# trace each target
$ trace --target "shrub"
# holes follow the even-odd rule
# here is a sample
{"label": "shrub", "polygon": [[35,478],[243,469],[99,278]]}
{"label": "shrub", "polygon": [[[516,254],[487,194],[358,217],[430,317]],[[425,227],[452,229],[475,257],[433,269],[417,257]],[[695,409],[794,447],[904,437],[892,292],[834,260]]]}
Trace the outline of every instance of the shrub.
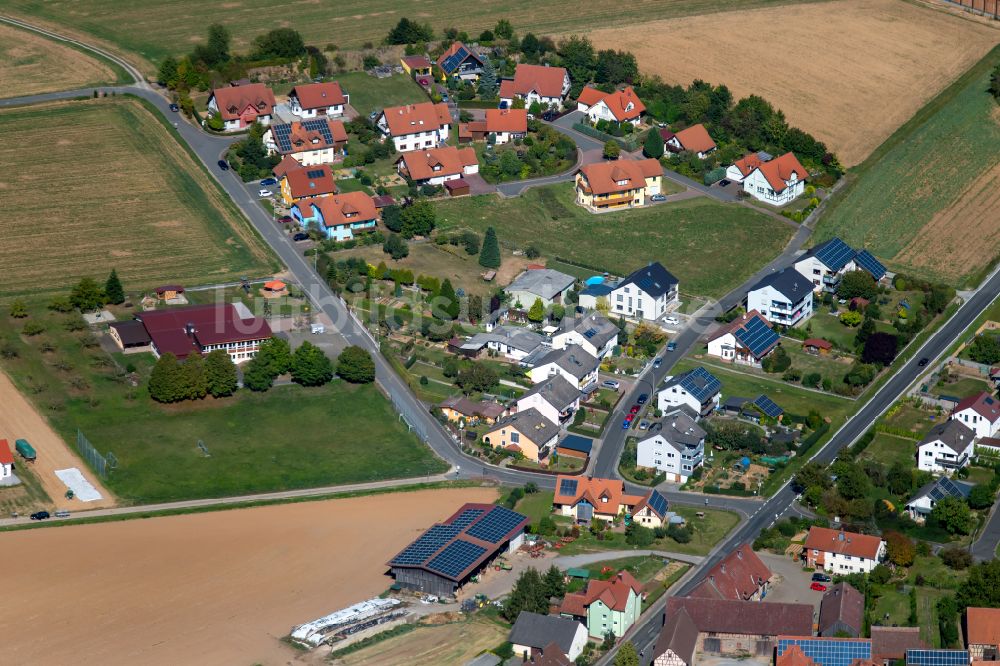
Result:
{"label": "shrub", "polygon": [[939,556],[943,563],[950,568],[954,570],[963,570],[968,568],[972,563],[972,555],[966,550],[957,546],[948,546],[940,551]]}
{"label": "shrub", "polygon": [[22,334],[30,337],[38,335],[45,331],[45,326],[38,322],[27,322],[22,329]]}

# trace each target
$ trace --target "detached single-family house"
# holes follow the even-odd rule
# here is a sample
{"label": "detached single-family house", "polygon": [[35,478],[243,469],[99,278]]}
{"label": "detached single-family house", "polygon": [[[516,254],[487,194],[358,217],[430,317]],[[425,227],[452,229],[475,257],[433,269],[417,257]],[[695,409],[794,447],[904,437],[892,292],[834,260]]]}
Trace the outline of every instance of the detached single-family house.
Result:
{"label": "detached single-family house", "polygon": [[561,375],[572,385],[581,391],[597,381],[600,361],[578,345],[568,345],[565,349],[553,350],[541,357],[528,373],[532,381],[536,384],[544,382],[557,375]]}
{"label": "detached single-family house", "polygon": [[710,569],[698,585],[689,593],[690,597],[743,601],[759,601],[765,598],[771,586],[772,573],[748,543],[744,543],[732,551],[721,561]]}
{"label": "detached single-family house", "polygon": [[319,165],[315,166],[294,168],[286,171],[279,181],[282,199],[289,206],[300,201],[313,198],[330,196],[337,193],[337,188],[333,176],[332,171],[328,165]]}
{"label": "detached single-family house", "polygon": [[432,73],[433,64],[425,56],[417,55],[412,56],[404,56],[400,58],[400,63],[405,73],[412,76],[425,76],[429,77]]}
{"label": "detached single-family house", "polygon": [[486,401],[474,402],[464,396],[454,396],[445,400],[438,405],[441,411],[450,422],[458,422],[463,421],[467,424],[474,425],[479,423],[492,424],[508,414],[508,408],[496,402]]}
{"label": "detached single-family house", "polygon": [[645,266],[636,270],[619,282],[608,295],[609,312],[630,318],[657,321],[665,315],[669,307],[679,302],[679,282],[660,262],[651,262]]}
{"label": "detached single-family house", "polygon": [[694,419],[682,411],[677,410],[665,415],[660,431],[638,442],[637,447],[637,466],[654,469],[665,474],[668,481],[684,483],[703,462],[706,431],[697,424]]}
{"label": "detached single-family house", "polygon": [[0,439],[0,482],[4,482],[13,476],[14,458],[7,439]]}
{"label": "detached single-family house", "polygon": [[990,662],[1000,660],[1000,609],[992,608],[968,607],[966,611],[965,622],[965,641],[972,663],[979,661]]}
{"label": "detached single-family house", "polygon": [[283,156],[289,156],[304,166],[331,164],[342,161],[345,156],[348,138],[346,128],[342,121],[325,118],[318,118],[310,120],[297,121],[287,124],[273,124],[263,135],[262,142],[270,155],[279,154]]}
{"label": "detached single-family house", "polygon": [[556,485],[552,509],[560,515],[573,517],[576,522],[587,523],[596,518],[612,522],[617,516],[632,512],[634,507],[644,500],[644,496],[626,494],[624,483],[621,479],[606,479],[590,477],[559,475],[556,480]]}
{"label": "detached single-family house", "polygon": [[520,309],[529,310],[536,300],[541,300],[544,307],[548,308],[555,304],[564,303],[567,292],[571,290],[575,283],[575,278],[555,270],[544,268],[527,269],[523,272],[511,283],[504,290],[510,298],[510,302],[515,304],[520,303]]}
{"label": "detached single-family house", "polygon": [[526,459],[536,462],[546,460],[555,447],[560,430],[559,426],[536,409],[529,408],[501,419],[489,427],[483,435],[483,442],[495,449],[505,449],[523,454]]}
{"label": "detached single-family house", "polygon": [[499,95],[501,108],[510,108],[515,98],[523,99],[526,108],[537,102],[544,107],[561,108],[564,100],[570,89],[571,85],[569,74],[565,68],[520,63],[516,66],[514,79],[503,79],[500,84]]}
{"label": "detached single-family house", "polygon": [[772,324],[778,324],[791,327],[809,318],[813,311],[813,284],[796,270],[785,268],[764,277],[747,292],[747,311],[758,311],[762,318]]}
{"label": "detached single-family house", "polygon": [[335,82],[324,82],[297,85],[289,93],[289,108],[291,113],[302,118],[315,118],[319,116],[340,117],[344,115],[346,106],[349,102],[349,95],[344,93],[339,83]]}
{"label": "detached single-family house", "polygon": [[251,83],[243,85],[218,88],[213,90],[208,100],[207,107],[210,114],[220,116],[224,123],[225,131],[236,131],[258,122],[264,125],[269,125],[272,119],[275,100],[273,92],[262,83]]}
{"label": "detached single-family house", "polygon": [[678,153],[686,151],[693,153],[700,159],[704,159],[709,154],[716,150],[717,146],[710,136],[705,126],[700,123],[676,132],[665,129],[660,129],[660,135],[664,140],[664,150],[669,152]]}
{"label": "detached single-family house", "polygon": [[321,198],[301,201],[291,207],[291,216],[304,228],[315,222],[327,239],[339,241],[355,239],[355,232],[374,230],[377,226],[378,214],[371,196],[362,191],[337,194]]}
{"label": "detached single-family house", "polygon": [[969,396],[958,403],[953,410],[950,418],[963,424],[972,429],[976,437],[995,437],[1000,431],[1000,401],[987,392],[983,392],[977,395]]}
{"label": "detached single-family house", "polygon": [[813,247],[795,262],[795,269],[813,283],[815,291],[835,292],[842,278],[846,273],[858,270],[866,270],[877,282],[883,280],[887,274],[885,267],[872,255],[866,250],[857,251],[849,246],[837,236]]}
{"label": "detached single-family house", "polygon": [[471,49],[461,42],[453,42],[437,60],[437,64],[441,71],[444,79],[451,76],[467,81],[477,81],[485,69],[485,61]]}
{"label": "detached single-family house", "polygon": [[512,361],[522,361],[532,354],[543,354],[548,348],[546,338],[526,328],[509,325],[494,326],[489,332],[475,334],[459,346],[459,352],[468,356],[477,356],[483,349],[497,352]]}
{"label": "detached single-family house", "polygon": [[807,566],[840,575],[858,572],[867,574],[886,557],[886,542],[879,537],[814,526],[810,530],[804,545],[803,556]]}
{"label": "detached single-family house", "polygon": [[562,349],[572,344],[578,345],[599,359],[603,359],[613,351],[617,341],[619,331],[617,326],[597,311],[580,317],[566,316],[560,321],[559,329],[552,337],[552,349]]}
{"label": "detached single-family house", "polygon": [[552,422],[562,424],[569,420],[579,407],[580,403],[581,392],[568,381],[560,373],[542,382],[537,384],[517,400],[517,411],[521,412],[532,408],[536,409]]}
{"label": "detached single-family house", "polygon": [[905,508],[911,519],[920,524],[924,523],[938,501],[947,497],[951,497],[964,501],[968,500],[973,484],[958,480],[953,480],[946,476],[942,476],[922,486],[907,503]]}
{"label": "detached single-family house", "polygon": [[723,325],[708,341],[707,350],[708,355],[738,364],[760,367],[763,359],[780,343],[780,337],[772,330],[770,325],[757,310],[752,309],[728,324]]}
{"label": "detached single-family house", "polygon": [[436,104],[427,102],[417,104],[385,108],[377,121],[377,126],[384,135],[391,137],[397,152],[434,148],[445,143],[448,138],[452,122],[447,104],[442,103]]}
{"label": "detached single-family house", "polygon": [[577,102],[577,109],[586,114],[592,123],[596,123],[601,120],[620,124],[627,123],[638,125],[642,122],[642,118],[646,108],[631,86],[627,86],[623,89],[608,93],[587,85],[581,92]]}
{"label": "detached single-family house", "polygon": [[703,367],[699,366],[681,374],[668,377],[663,388],[658,394],[658,407],[663,413],[670,412],[673,408],[686,406],[701,416],[706,416],[719,407],[721,395],[721,382]]}
{"label": "detached single-family house", "polygon": [[933,426],[917,446],[917,466],[920,471],[949,474],[968,465],[974,453],[975,431],[959,419],[951,418],[946,422]]}
{"label": "detached single-family house", "polygon": [[[805,183],[808,173],[792,152],[790,152],[767,161],[762,161],[758,154],[751,154],[736,162],[727,169],[727,176],[742,184],[743,191],[761,201],[778,206],[787,204],[802,194],[805,188]],[[739,178],[734,177],[738,174]]]}
{"label": "detached single-family house", "polygon": [[490,140],[496,145],[502,145],[516,139],[523,138],[527,132],[527,109],[518,109],[507,108],[503,109],[487,109],[485,113],[485,120],[473,121],[459,124],[459,143],[466,143],[474,141]]}
{"label": "detached single-family house", "polygon": [[523,610],[518,616],[510,632],[509,641],[513,647],[514,655],[526,660],[545,655],[553,644],[567,659],[573,661],[582,653],[587,641],[587,629],[583,624],[570,618],[548,615],[543,615]]}
{"label": "detached single-family house", "polygon": [[824,637],[861,637],[864,630],[864,597],[858,590],[848,583],[840,582],[830,587],[823,595],[820,606],[818,626],[818,635]]}
{"label": "detached single-family house", "polygon": [[453,146],[443,146],[436,148],[407,152],[397,159],[396,164],[398,173],[420,185],[442,185],[446,182],[460,179],[465,175],[478,173],[478,163],[475,152],[472,148],[457,148]]}
{"label": "detached single-family house", "polygon": [[643,206],[649,203],[649,198],[660,193],[663,174],[662,166],[657,160],[650,158],[636,160],[626,159],[589,164],[580,168],[575,177],[576,203],[594,211],[602,211]]}
{"label": "detached single-family house", "polygon": [[642,586],[628,571],[621,571],[608,581],[590,580],[584,592],[565,594],[560,611],[561,615],[586,621],[588,633],[591,637],[600,638],[611,632],[620,639],[640,617],[642,602]]}

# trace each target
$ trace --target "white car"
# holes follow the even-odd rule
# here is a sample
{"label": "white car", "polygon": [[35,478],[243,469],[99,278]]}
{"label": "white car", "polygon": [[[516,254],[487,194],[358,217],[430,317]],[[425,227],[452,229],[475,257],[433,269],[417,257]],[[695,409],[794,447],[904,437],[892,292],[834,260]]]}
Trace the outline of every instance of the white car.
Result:
{"label": "white car", "polygon": [[672,315],[665,318],[665,323],[671,325],[676,325],[680,324],[680,320],[675,316]]}
{"label": "white car", "polygon": [[273,196],[273,192],[271,190],[267,189],[260,189],[258,192],[258,196],[261,198],[265,198]]}

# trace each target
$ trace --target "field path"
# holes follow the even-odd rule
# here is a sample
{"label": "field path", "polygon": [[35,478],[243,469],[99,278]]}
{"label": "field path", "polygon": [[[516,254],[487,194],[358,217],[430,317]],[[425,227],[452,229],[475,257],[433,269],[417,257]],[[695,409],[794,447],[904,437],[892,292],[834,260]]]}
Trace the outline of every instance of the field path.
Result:
{"label": "field path", "polygon": [[[115,507],[116,500],[89,468],[69,447],[27,399],[20,393],[6,374],[0,371],[0,438],[6,438],[13,449],[15,439],[22,438],[28,440],[36,450],[37,458],[32,469],[57,509],[76,510]],[[78,500],[65,499],[66,486],[55,476],[55,470],[77,467],[86,478],[102,495],[102,499],[85,503]],[[15,468],[26,464],[19,456],[15,456]]]}

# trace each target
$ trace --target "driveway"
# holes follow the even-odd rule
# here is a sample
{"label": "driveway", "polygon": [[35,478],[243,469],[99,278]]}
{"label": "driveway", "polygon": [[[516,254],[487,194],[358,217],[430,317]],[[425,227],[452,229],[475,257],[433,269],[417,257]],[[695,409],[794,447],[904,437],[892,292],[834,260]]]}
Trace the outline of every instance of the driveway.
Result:
{"label": "driveway", "polygon": [[474,174],[464,175],[463,178],[470,186],[470,194],[472,195],[489,194],[497,191],[497,186],[486,182],[480,174]]}
{"label": "driveway", "polygon": [[812,572],[807,572],[802,568],[801,563],[784,556],[761,552],[757,554],[761,559],[771,570],[774,575],[771,590],[764,599],[765,602],[796,603],[811,604],[814,608],[814,621],[818,616],[818,611],[823,593],[810,589]]}

